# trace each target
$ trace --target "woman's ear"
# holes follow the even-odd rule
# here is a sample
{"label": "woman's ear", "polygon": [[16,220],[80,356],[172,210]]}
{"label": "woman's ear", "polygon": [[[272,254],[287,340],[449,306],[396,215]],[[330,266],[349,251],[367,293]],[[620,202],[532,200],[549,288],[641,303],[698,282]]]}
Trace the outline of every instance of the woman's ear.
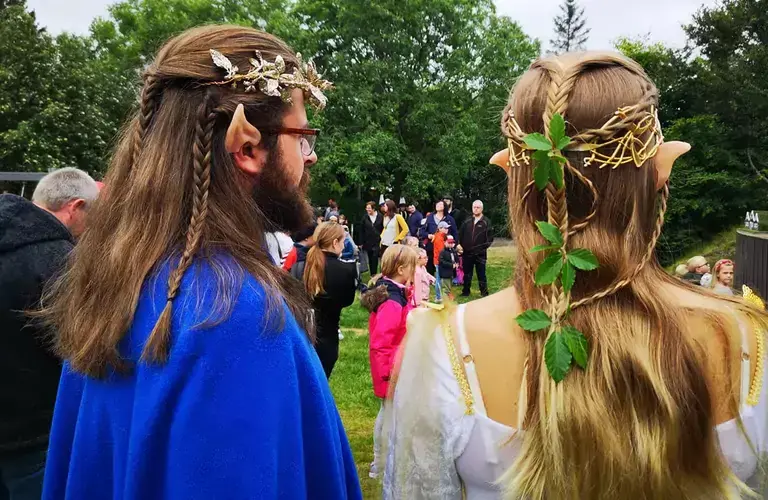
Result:
{"label": "woman's ear", "polygon": [[510,149],[506,148],[494,154],[489,161],[489,163],[500,167],[508,174],[510,169],[509,158],[509,150]]}
{"label": "woman's ear", "polygon": [[665,185],[669,178],[675,162],[679,157],[691,150],[690,144],[679,141],[666,142],[661,144],[654,159],[654,163],[656,168],[656,189],[659,190]]}

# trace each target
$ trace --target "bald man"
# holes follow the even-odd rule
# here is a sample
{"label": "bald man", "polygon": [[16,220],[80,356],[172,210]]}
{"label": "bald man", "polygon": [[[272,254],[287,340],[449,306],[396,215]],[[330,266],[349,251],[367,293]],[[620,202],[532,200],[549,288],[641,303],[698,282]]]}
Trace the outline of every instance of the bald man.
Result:
{"label": "bald man", "polygon": [[464,274],[464,280],[462,296],[469,297],[473,273],[476,268],[480,291],[482,296],[488,296],[488,290],[486,273],[487,251],[493,241],[493,237],[490,220],[483,215],[484,206],[482,201],[476,199],[472,205],[472,218],[467,219],[462,225],[459,232],[459,241],[463,251],[462,261]]}

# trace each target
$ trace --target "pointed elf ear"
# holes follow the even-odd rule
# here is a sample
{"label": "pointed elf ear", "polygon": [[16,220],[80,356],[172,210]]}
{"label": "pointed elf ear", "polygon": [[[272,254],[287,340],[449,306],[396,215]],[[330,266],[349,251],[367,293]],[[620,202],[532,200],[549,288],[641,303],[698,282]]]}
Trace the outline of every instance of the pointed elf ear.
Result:
{"label": "pointed elf ear", "polygon": [[509,160],[509,150],[510,149],[506,148],[494,154],[489,161],[489,163],[500,167],[506,172],[509,173],[509,167],[510,169]]}
{"label": "pointed elf ear", "polygon": [[691,149],[691,145],[687,143],[679,141],[663,142],[659,148],[656,154],[654,163],[657,171],[656,179],[657,179],[656,185],[657,191],[661,189],[670,177],[672,168],[676,160]]}
{"label": "pointed elf ear", "polygon": [[244,112],[244,108],[243,104],[239,104],[236,109],[226,134],[225,143],[227,153],[237,153],[241,151],[245,145],[255,146],[259,144],[261,139],[261,134],[258,129],[248,122]]}

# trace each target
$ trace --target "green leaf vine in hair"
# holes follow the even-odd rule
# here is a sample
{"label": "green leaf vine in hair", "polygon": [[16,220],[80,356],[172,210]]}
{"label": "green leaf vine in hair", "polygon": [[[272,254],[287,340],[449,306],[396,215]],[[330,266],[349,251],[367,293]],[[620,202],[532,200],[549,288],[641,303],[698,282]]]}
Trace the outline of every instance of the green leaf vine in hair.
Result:
{"label": "green leaf vine in hair", "polygon": [[[520,327],[529,332],[547,331],[547,338],[544,349],[544,359],[548,372],[555,382],[560,383],[569,372],[574,362],[582,369],[586,369],[589,356],[589,342],[582,332],[570,325],[564,323],[570,311],[570,294],[576,282],[577,271],[590,271],[598,268],[598,260],[587,248],[566,249],[567,237],[557,226],[545,221],[537,221],[536,225],[540,234],[549,243],[537,245],[530,249],[530,253],[544,252],[544,257],[534,273],[535,286],[560,286],[565,296],[565,303],[554,303],[554,294],[548,310],[528,309],[515,318]],[[556,112],[550,122],[548,137],[540,133],[530,133],[523,139],[526,146],[534,151],[531,156],[534,161],[533,179],[537,189],[543,191],[550,183],[557,190],[564,189],[564,166],[567,161],[561,151],[570,144],[571,138],[566,135],[566,125],[563,117]]]}

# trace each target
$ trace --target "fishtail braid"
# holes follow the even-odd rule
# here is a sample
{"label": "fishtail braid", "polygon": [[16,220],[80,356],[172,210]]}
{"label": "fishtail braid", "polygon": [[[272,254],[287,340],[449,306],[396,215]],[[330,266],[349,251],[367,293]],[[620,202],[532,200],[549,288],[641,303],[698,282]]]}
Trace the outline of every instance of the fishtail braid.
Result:
{"label": "fishtail braid", "polygon": [[[545,135],[549,136],[550,132],[549,128],[552,118],[556,113],[565,116],[568,106],[568,100],[581,71],[583,65],[575,65],[565,70],[559,61],[555,61],[554,65],[547,65],[546,69],[550,76],[550,82],[545,109],[543,116]],[[558,189],[550,181],[545,189],[545,197],[547,201],[547,214],[548,222],[558,227],[563,237],[563,244],[559,252],[564,254],[568,242],[569,230],[569,218],[565,185]],[[553,320],[553,327],[557,325],[559,319],[565,311],[565,305],[567,297],[561,286],[553,285],[550,288],[549,310]],[[566,168],[570,165],[566,162]]]}
{"label": "fishtail braid", "polygon": [[208,201],[211,172],[212,140],[216,114],[213,104],[212,91],[207,87],[203,92],[203,99],[198,108],[193,147],[193,194],[190,224],[186,232],[185,246],[177,265],[171,272],[169,278],[166,304],[143,350],[142,359],[149,361],[162,362],[167,360],[169,349],[172,304],[178,292],[184,274],[191,264],[194,256],[200,246],[208,210]]}
{"label": "fishtail braid", "polygon": [[162,80],[150,73],[145,76],[140,99],[137,121],[134,130],[131,147],[131,166],[135,167],[142,150],[143,142],[159,104],[162,87]]}

